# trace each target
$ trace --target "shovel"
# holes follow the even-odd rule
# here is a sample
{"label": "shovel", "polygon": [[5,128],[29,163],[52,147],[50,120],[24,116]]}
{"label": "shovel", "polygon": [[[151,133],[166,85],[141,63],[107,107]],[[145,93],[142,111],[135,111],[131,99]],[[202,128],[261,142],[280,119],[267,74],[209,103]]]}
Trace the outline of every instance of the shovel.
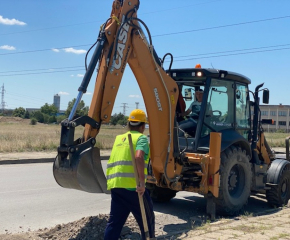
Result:
{"label": "shovel", "polygon": [[[143,198],[139,193],[138,195],[139,201],[142,217],[142,218],[144,229],[146,240],[150,240],[149,232],[147,222],[145,211],[144,202],[143,203]],[[137,186],[138,184],[139,186],[139,178],[138,174],[135,160],[135,156],[133,146],[131,134],[128,134],[128,138],[130,147],[131,155],[134,171],[135,178]]]}

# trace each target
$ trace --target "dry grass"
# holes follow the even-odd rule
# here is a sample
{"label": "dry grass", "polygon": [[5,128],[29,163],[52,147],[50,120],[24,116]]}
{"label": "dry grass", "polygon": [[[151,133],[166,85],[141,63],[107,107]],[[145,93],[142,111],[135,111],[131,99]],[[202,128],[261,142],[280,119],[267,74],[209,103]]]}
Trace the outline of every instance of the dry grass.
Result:
{"label": "dry grass", "polygon": [[[0,121],[0,152],[18,152],[41,151],[55,151],[59,145],[60,137],[60,132],[61,128],[60,125],[47,125],[43,124],[31,125],[29,124],[29,120],[25,121],[20,121],[7,121],[6,122]],[[111,149],[116,135],[121,134],[127,131],[127,129],[120,126],[107,126],[103,125],[96,139],[97,141],[97,146],[102,149]],[[271,147],[285,147],[285,137],[290,135],[285,133],[266,133],[266,137],[268,142]],[[82,136],[83,131],[83,127],[76,128],[75,137],[77,138]],[[150,133],[147,128],[144,134],[146,135]]]}
{"label": "dry grass", "polygon": [[289,136],[290,136],[290,133],[265,133],[266,138],[268,143],[271,147],[285,147],[285,138]]}
{"label": "dry grass", "polygon": [[[61,125],[47,125],[43,124],[31,125],[27,122],[16,123],[6,122],[0,122],[0,152],[19,152],[42,151],[55,151],[59,145],[60,139]],[[115,127],[103,126],[102,127],[96,139],[97,141],[97,146],[103,149],[111,149],[116,135],[121,134],[127,131],[127,129],[120,126]],[[83,132],[83,127],[77,127],[75,133],[75,138],[81,137]],[[146,135],[149,134],[147,129],[144,134]]]}

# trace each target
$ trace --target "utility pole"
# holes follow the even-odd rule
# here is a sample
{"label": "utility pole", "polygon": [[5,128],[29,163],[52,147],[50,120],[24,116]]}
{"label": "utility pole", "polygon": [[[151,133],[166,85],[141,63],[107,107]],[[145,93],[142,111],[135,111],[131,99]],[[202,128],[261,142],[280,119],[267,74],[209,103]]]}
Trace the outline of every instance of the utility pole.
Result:
{"label": "utility pole", "polygon": [[138,109],[139,102],[135,102],[136,105],[136,109]]}
{"label": "utility pole", "polygon": [[120,107],[123,107],[123,115],[126,116],[126,108],[128,108],[127,104],[128,106],[128,103],[121,103],[124,105]]}
{"label": "utility pole", "polygon": [[4,100],[4,95],[5,91],[4,86],[4,82],[1,88],[1,104],[2,112],[4,115],[5,105],[6,107],[6,102]]}

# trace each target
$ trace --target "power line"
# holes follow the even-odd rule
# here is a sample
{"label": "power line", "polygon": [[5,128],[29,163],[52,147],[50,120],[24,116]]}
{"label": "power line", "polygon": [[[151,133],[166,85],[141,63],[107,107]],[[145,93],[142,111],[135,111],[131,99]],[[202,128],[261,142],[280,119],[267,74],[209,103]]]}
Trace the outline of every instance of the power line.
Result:
{"label": "power line", "polygon": [[15,32],[5,33],[0,34],[1,35],[10,35],[14,34],[25,33],[39,31],[54,29],[66,27],[69,27],[79,25],[88,24],[93,23],[100,22],[102,21],[93,21],[89,22],[79,23],[66,25],[51,27],[43,28],[30,30],[24,31]]}
{"label": "power line", "polygon": [[[55,29],[61,28],[74,26],[88,24],[100,22],[100,23],[104,21],[98,20],[96,21],[91,21],[87,22],[79,23],[64,25],[57,26],[44,28],[35,29],[23,31],[16,32],[4,33],[0,34],[0,36],[3,35],[8,35],[15,34],[32,32],[39,31]],[[212,0],[214,1],[205,2],[194,4],[189,5],[185,6],[175,7],[177,8],[163,9],[161,10],[144,13],[139,14],[139,15],[143,15],[155,13],[161,12],[174,10],[184,8],[186,8],[198,5],[206,4],[214,2],[220,1],[222,0]]]}
{"label": "power line", "polygon": [[[155,35],[152,35],[152,37],[161,37],[171,35],[183,34],[187,33],[194,32],[209,30],[236,26],[250,24],[261,22],[277,20],[288,18],[290,18],[290,15],[286,15],[288,16],[283,16],[279,17],[271,18],[257,20],[244,22],[232,24],[230,24],[218,26],[203,28],[190,30],[177,32],[167,33]],[[26,51],[20,52],[4,53],[0,54],[0,56],[4,55],[21,54],[31,53],[38,52],[48,51],[52,51],[53,48],[49,48],[47,49],[43,49]],[[55,49],[62,49],[76,47],[86,46],[90,46],[93,44],[81,44],[83,45],[70,46],[66,47],[62,47],[54,48]]]}
{"label": "power line", "polygon": [[23,51],[15,52],[5,53],[1,53],[0,56],[3,55],[8,55],[23,54],[30,53],[39,52],[48,51],[52,51],[52,49],[62,50],[68,48],[73,48],[86,46],[90,46],[93,44],[83,44],[81,45],[71,46],[65,47],[51,48],[43,49],[33,50]]}
{"label": "power line", "polygon": [[260,47],[250,48],[241,49],[225,51],[215,52],[209,53],[205,53],[189,55],[180,56],[174,57],[174,59],[179,58],[195,56],[199,56],[208,55],[217,54],[233,52],[246,51],[259,49],[272,48],[285,46],[289,46],[290,44],[282,44],[280,45],[276,45]]}
{"label": "power line", "polygon": [[10,92],[9,92],[6,94],[18,97],[31,98],[29,99],[40,101],[38,100],[45,101],[44,99],[33,97],[25,95],[12,93]]}
{"label": "power line", "polygon": [[227,54],[223,54],[211,56],[203,57],[190,58],[186,59],[176,60],[177,61],[186,61],[200,59],[210,58],[221,57],[231,56],[240,55],[250,54],[264,52],[276,51],[283,50],[289,50],[290,48],[290,47],[287,48],[273,49],[257,51],[245,52],[237,53]]}
{"label": "power line", "polygon": [[[257,53],[273,51],[289,50],[289,47],[272,49],[265,49],[268,48],[272,48],[285,46],[289,46],[290,44],[279,44],[281,45],[276,45],[260,47],[250,48],[241,49],[225,51],[216,52],[208,53],[203,53],[190,55],[178,56],[174,57],[174,62],[182,61],[199,59],[215,57],[221,57],[237,55],[241,55]],[[9,76],[26,75],[33,75],[38,74],[53,73],[64,72],[75,71],[79,71],[84,70],[84,67],[80,66],[76,66],[72,67],[62,67],[54,68],[54,67],[46,69],[36,69],[13,71],[0,72],[0,77],[4,76],[9,77]],[[20,72],[38,71],[41,70],[45,70],[41,72],[29,73],[22,73]],[[195,55],[195,58],[191,58],[175,60],[179,58],[194,57]],[[1,74],[4,73],[14,73],[12,72],[16,72],[16,74]],[[253,50],[257,50],[259,49],[263,49],[265,50],[255,51],[250,51]],[[54,71],[54,69],[59,69],[58,71]],[[205,56],[203,55],[211,55],[209,56],[203,57]],[[226,53],[231,53],[233,54],[224,54]],[[234,53],[235,52],[241,52],[239,53]],[[69,68],[74,68],[70,70]]]}
{"label": "power line", "polygon": [[51,71],[38,72],[34,73],[27,73],[11,74],[0,74],[0,77],[6,76],[8,77],[12,76],[27,75],[35,75],[40,74],[53,73],[66,72],[77,71],[84,70],[84,68],[80,69],[75,69],[67,70]]}
{"label": "power line", "polygon": [[44,68],[40,69],[34,69],[26,70],[28,69],[24,70],[10,71],[0,71],[0,74],[5,73],[11,73],[24,72],[37,71],[41,71],[46,70],[44,71],[51,70],[59,69],[74,68],[79,68],[83,67],[85,70],[85,67],[83,66],[72,66],[70,67],[54,67],[43,69]]}
{"label": "power line", "polygon": [[230,27],[236,26],[249,24],[261,22],[276,20],[288,18],[290,18],[290,15],[286,16],[272,18],[257,20],[244,22],[232,24],[230,24],[218,26],[203,28],[190,30],[177,32],[161,34],[157,35],[152,35],[152,37],[158,37],[171,35],[182,34],[192,32],[202,31],[216,29]]}

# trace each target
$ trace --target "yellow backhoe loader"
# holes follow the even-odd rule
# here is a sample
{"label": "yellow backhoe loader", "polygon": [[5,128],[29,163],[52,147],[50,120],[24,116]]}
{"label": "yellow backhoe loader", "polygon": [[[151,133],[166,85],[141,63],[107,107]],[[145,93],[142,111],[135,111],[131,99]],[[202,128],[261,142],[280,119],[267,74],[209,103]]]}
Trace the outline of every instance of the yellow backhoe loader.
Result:
{"label": "yellow backhoe loader", "polygon": [[[240,74],[229,71],[203,68],[199,65],[191,69],[172,69],[173,58],[172,54],[166,54],[163,58],[159,58],[153,47],[150,31],[144,22],[136,16],[140,4],[139,0],[113,0],[111,16],[102,25],[92,58],[79,88],[79,93],[69,117],[61,123],[61,138],[57,156],[53,168],[54,177],[60,186],[96,193],[107,193],[105,176],[100,161],[100,151],[95,146],[96,138],[103,123],[109,123],[118,89],[127,63],[134,74],[143,96],[150,125],[150,150],[151,154],[147,182],[153,201],[169,201],[179,191],[195,192],[203,195],[207,201],[207,212],[214,218],[216,210],[229,215],[237,214],[245,206],[252,191],[265,193],[269,203],[274,206],[286,204],[290,197],[290,162],[283,159],[276,159],[267,142],[263,133],[262,125],[270,120],[260,120],[259,99],[259,92],[263,91],[263,103],[269,103],[269,89],[260,89],[264,84],[258,85],[253,93],[249,89],[250,79]],[[88,115],[74,119],[77,106],[86,90],[93,73],[97,66],[97,73],[94,92]],[[186,102],[199,109],[185,118],[181,117],[185,110]],[[80,125],[84,126],[83,137],[74,140],[74,129]],[[195,98],[200,91],[204,92],[200,103],[194,105]],[[166,57],[170,57],[170,65],[168,70],[164,70],[163,65]],[[254,96],[250,102],[250,94]]]}

